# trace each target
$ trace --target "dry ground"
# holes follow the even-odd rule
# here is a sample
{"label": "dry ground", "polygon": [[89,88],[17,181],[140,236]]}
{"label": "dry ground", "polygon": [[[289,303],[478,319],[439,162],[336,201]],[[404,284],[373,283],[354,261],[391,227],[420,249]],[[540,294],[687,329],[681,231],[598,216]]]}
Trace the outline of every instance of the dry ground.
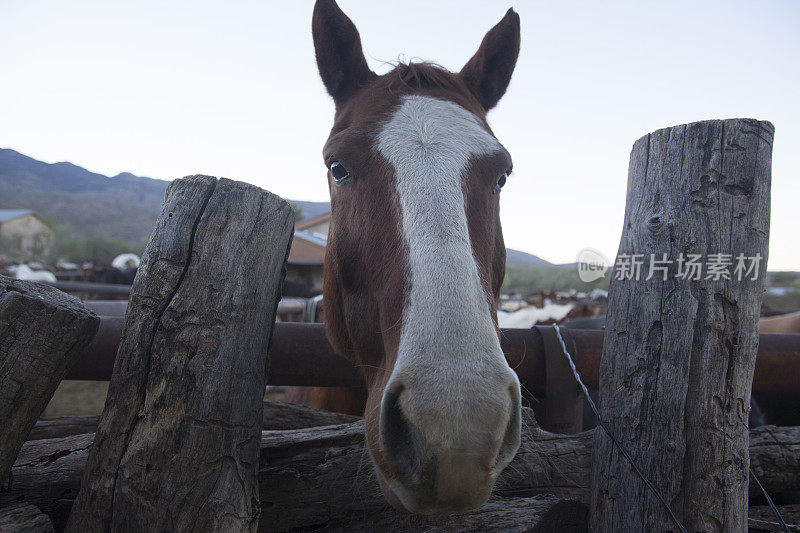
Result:
{"label": "dry ground", "polygon": [[[42,415],[43,419],[63,416],[99,415],[103,411],[109,383],[104,381],[63,380]],[[280,391],[268,391],[264,399],[275,400],[281,400],[284,392]]]}
{"label": "dry ground", "polygon": [[76,415],[99,415],[103,409],[108,389],[108,382],[102,381],[63,380],[59,386],[50,402],[41,416],[48,418]]}

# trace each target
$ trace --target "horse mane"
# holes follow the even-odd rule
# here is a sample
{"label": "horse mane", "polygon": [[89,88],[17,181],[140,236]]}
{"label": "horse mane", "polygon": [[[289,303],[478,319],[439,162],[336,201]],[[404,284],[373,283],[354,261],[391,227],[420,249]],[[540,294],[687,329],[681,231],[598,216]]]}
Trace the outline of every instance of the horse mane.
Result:
{"label": "horse mane", "polygon": [[429,90],[438,90],[457,94],[467,99],[477,109],[482,109],[481,105],[460,76],[435,63],[426,61],[405,63],[400,60],[392,70],[376,79],[371,86],[376,89],[385,90],[394,95]]}

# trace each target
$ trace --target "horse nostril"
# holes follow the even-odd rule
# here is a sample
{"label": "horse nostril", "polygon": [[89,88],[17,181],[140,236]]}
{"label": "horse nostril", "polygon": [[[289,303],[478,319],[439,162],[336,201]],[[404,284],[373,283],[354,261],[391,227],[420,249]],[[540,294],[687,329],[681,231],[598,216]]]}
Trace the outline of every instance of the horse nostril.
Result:
{"label": "horse nostril", "polygon": [[510,391],[512,412],[495,462],[495,468],[502,469],[512,460],[518,450],[521,440],[521,406],[520,395],[517,388],[511,386]]}
{"label": "horse nostril", "polygon": [[387,460],[389,460],[403,479],[410,480],[414,478],[414,474],[418,469],[419,458],[417,451],[420,442],[419,437],[419,432],[415,426],[409,422],[404,413],[400,404],[400,398],[404,390],[402,385],[388,388],[382,403],[380,422],[380,430],[381,446]]}

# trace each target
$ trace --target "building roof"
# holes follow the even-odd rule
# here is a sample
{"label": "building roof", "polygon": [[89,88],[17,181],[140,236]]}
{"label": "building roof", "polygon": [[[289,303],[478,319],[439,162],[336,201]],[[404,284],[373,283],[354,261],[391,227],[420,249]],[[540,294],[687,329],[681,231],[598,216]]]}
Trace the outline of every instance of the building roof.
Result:
{"label": "building roof", "polygon": [[294,237],[290,250],[288,261],[289,264],[302,265],[322,265],[324,260],[325,250],[327,239],[325,235],[304,230],[295,230]]}
{"label": "building roof", "polygon": [[321,223],[330,221],[331,215],[330,211],[322,214],[315,217],[304,220],[296,224],[296,230],[304,230]]}
{"label": "building roof", "polygon": [[20,217],[25,215],[34,214],[32,210],[24,209],[0,209],[0,223],[16,218]]}
{"label": "building roof", "polygon": [[300,238],[318,245],[324,248],[327,244],[327,235],[319,233],[306,230],[295,230],[295,238]]}

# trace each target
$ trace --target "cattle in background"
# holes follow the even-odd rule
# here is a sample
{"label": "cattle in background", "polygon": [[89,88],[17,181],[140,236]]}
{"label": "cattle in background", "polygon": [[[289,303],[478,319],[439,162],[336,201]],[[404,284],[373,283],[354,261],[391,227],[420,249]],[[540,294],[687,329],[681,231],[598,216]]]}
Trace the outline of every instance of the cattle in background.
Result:
{"label": "cattle in background", "polygon": [[117,256],[112,260],[111,266],[120,270],[126,271],[124,270],[138,269],[141,260],[139,256],[135,254],[131,253],[125,253]]}
{"label": "cattle in background", "polygon": [[52,282],[56,282],[56,277],[53,273],[46,270],[34,270],[26,264],[19,265],[8,266],[6,269],[13,273],[16,279],[29,281]]}
{"label": "cattle in background", "polygon": [[124,285],[131,285],[137,273],[138,268],[132,268],[124,270],[107,265],[96,265],[85,268],[83,271],[82,281],[96,283],[100,283]]}
{"label": "cattle in background", "polygon": [[322,292],[315,288],[310,284],[296,279],[294,280],[284,280],[282,291],[282,296],[287,297],[311,298],[317,296]]}

